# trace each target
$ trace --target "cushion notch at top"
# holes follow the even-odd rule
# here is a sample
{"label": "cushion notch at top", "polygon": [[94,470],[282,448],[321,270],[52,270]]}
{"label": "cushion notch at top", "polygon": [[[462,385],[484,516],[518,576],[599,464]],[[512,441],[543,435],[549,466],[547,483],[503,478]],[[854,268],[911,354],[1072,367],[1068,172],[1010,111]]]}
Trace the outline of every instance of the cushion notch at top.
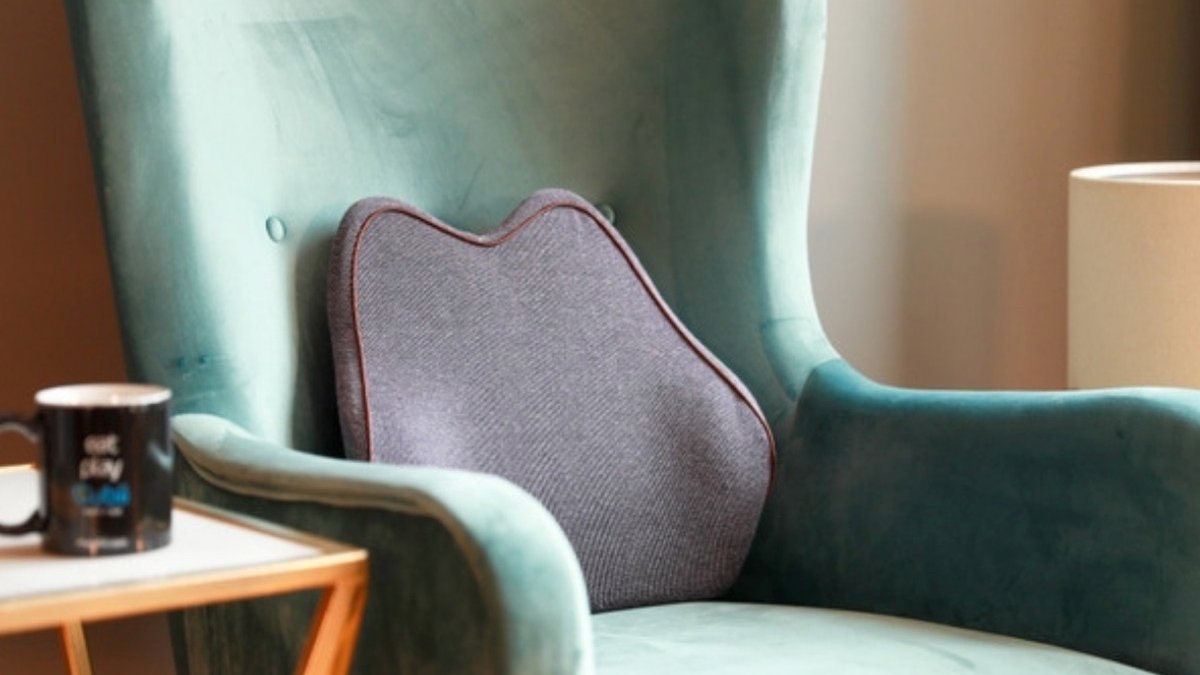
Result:
{"label": "cushion notch at top", "polygon": [[335,241],[329,280],[329,310],[341,420],[348,456],[379,462],[441,466],[499,474],[531,492],[556,517],[578,555],[595,609],[714,597],[727,590],[746,555],[769,483],[774,451],[769,428],[747,389],[674,316],[619,233],[585,199],[564,190],[541,190],[524,201],[498,228],[481,235],[463,232],[403,202],[379,197],[359,201],[346,213]]}

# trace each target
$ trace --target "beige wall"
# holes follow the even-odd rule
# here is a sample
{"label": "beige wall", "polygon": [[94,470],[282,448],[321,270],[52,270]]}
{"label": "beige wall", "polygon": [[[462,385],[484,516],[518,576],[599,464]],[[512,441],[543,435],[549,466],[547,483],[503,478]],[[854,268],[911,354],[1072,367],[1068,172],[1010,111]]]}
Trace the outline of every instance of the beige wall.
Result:
{"label": "beige wall", "polygon": [[1197,151],[1200,5],[1192,0],[971,0],[831,0],[828,59],[815,166],[811,241],[815,289],[824,324],[838,350],[867,374],[890,383],[929,387],[978,388],[1058,388],[1065,385],[1066,175],[1071,168],[1096,163],[1185,156]]}

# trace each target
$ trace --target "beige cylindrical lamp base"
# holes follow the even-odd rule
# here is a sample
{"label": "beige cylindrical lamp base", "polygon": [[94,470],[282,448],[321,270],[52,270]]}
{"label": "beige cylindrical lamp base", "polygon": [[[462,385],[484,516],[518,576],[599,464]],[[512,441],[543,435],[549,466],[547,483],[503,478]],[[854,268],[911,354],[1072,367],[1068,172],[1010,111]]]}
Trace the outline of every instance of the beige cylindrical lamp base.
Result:
{"label": "beige cylindrical lamp base", "polygon": [[1154,385],[1200,388],[1200,161],[1097,166],[1074,170],[1070,175],[1068,249],[1068,386],[1072,388]]}

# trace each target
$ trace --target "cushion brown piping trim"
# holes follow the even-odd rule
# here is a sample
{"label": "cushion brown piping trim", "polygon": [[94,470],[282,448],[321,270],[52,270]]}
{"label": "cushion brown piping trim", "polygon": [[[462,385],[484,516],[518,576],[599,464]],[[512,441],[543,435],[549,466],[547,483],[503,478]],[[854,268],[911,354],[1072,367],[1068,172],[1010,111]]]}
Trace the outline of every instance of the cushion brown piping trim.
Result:
{"label": "cushion brown piping trim", "polygon": [[776,444],[770,426],[755,401],[709,357],[704,349],[676,317],[635,259],[612,227],[587,209],[575,203],[559,200],[543,206],[501,236],[493,239],[461,231],[426,215],[400,205],[383,207],[369,214],[356,234],[350,268],[352,321],[359,363],[359,375],[366,430],[367,460],[373,460],[374,451],[365,357],[360,326],[358,300],[358,264],[360,248],[366,233],[381,215],[391,213],[404,215],[466,243],[483,248],[493,248],[509,240],[531,223],[549,211],[560,208],[571,209],[586,216],[599,227],[622,256],[631,270],[662,315],[693,352],[717,374],[749,408],[763,429],[769,444],[770,474],[769,484],[774,485],[777,460]]}

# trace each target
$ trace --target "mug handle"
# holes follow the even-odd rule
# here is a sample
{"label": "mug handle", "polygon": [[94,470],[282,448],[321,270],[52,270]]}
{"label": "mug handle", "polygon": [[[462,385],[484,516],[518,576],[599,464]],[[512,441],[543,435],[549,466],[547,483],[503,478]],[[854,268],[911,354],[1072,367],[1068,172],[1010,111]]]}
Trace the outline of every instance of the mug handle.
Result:
{"label": "mug handle", "polygon": [[[32,441],[36,442],[39,436],[36,424],[16,416],[0,414],[0,434],[10,431],[14,431],[20,433]],[[35,510],[27,520],[17,525],[6,525],[0,522],[0,535],[16,535],[42,531],[48,522],[40,510]]]}

